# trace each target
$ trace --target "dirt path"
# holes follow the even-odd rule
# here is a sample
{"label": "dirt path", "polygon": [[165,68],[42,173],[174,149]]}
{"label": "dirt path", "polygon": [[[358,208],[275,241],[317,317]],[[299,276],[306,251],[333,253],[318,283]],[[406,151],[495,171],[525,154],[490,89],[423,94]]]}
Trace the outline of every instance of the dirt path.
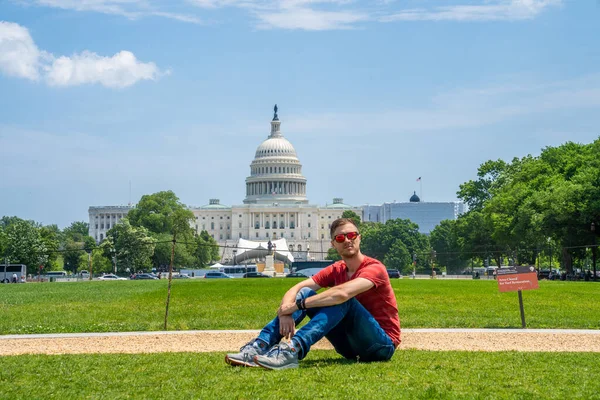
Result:
{"label": "dirt path", "polygon": [[[220,352],[235,351],[242,345],[256,336],[259,331],[200,331],[170,332],[147,332],[88,334],[38,335],[16,335],[0,336],[0,356],[29,354],[129,353],[182,352]],[[592,352],[600,352],[600,331],[550,330],[491,330],[475,329],[471,330],[445,329],[405,329],[402,333],[403,341],[399,349],[411,349],[441,351],[457,350],[466,351],[511,351]],[[332,349],[330,343],[322,339],[313,349]]]}

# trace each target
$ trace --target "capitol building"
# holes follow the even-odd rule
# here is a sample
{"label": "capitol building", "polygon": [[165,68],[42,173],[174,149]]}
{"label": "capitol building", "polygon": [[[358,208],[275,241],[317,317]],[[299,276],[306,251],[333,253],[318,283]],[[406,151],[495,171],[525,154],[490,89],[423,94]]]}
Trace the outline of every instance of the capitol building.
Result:
{"label": "capitol building", "polygon": [[[329,230],[332,222],[341,216],[345,210],[351,210],[361,216],[362,208],[345,205],[342,198],[334,198],[333,203],[323,206],[311,204],[306,196],[307,179],[302,172],[302,165],[293,146],[284,136],[281,131],[281,124],[275,107],[269,136],[257,147],[253,161],[250,165],[250,174],[246,179],[246,196],[241,205],[223,205],[218,198],[210,199],[208,204],[200,207],[189,207],[195,218],[191,226],[198,234],[205,229],[222,247],[222,262],[233,261],[234,249],[237,256],[237,262],[242,261],[242,254],[250,241],[256,246],[270,241],[276,245],[276,252],[280,254],[279,260],[323,260],[330,246]],[[99,242],[105,238],[108,230],[126,216],[131,206],[116,206],[96,207],[89,207],[89,234]]]}
{"label": "capitol building", "polygon": [[[251,248],[265,248],[268,241],[276,244],[276,258],[282,261],[307,260],[323,260],[331,246],[329,234],[330,224],[347,210],[353,211],[367,221],[383,222],[392,217],[405,216],[420,225],[418,219],[422,216],[427,229],[420,231],[426,234],[443,219],[455,219],[464,209],[461,202],[437,203],[416,202],[414,195],[408,203],[409,214],[404,215],[402,203],[385,203],[380,206],[355,207],[344,203],[342,198],[334,198],[332,203],[324,206],[310,204],[306,196],[307,180],[302,171],[302,165],[293,146],[283,135],[276,105],[269,135],[258,147],[250,167],[250,174],[246,179],[246,196],[241,205],[223,205],[218,198],[210,199],[208,204],[200,207],[189,207],[195,218],[191,226],[198,234],[205,229],[222,247],[221,262],[232,262],[237,255],[237,262],[260,257],[260,253],[247,251]],[[132,206],[91,206],[89,210],[89,234],[99,242],[105,239],[107,231],[126,216]]]}

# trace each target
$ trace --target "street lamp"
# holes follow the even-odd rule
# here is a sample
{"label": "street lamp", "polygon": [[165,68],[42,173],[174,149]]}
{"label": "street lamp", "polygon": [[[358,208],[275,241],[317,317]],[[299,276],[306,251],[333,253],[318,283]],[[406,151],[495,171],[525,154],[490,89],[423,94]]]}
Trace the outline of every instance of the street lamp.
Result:
{"label": "street lamp", "polygon": [[436,257],[436,253],[437,254],[435,250],[432,250],[431,254],[432,258],[432,279],[433,279],[435,275],[434,274],[434,266]]}
{"label": "street lamp", "polygon": [[592,257],[593,265],[593,278],[595,282],[596,280],[596,273],[597,275],[596,268],[597,247],[597,240],[595,223],[593,221],[590,228],[593,236],[593,238]]}
{"label": "street lamp", "polygon": [[549,236],[547,239],[548,244],[549,260],[549,267],[551,273],[552,271],[552,256],[551,243],[551,239]]}
{"label": "street lamp", "polygon": [[114,273],[116,276],[117,271],[117,267],[116,250],[113,248],[112,247],[110,251],[112,256],[114,268]]}

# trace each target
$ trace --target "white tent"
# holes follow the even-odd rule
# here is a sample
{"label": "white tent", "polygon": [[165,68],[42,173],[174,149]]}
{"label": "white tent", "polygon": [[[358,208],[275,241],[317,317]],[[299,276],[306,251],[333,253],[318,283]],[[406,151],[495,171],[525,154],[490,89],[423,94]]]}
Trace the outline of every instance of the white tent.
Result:
{"label": "white tent", "polygon": [[[257,242],[243,239],[239,239],[236,246],[237,247],[236,262],[240,262],[247,259],[253,259],[268,256],[268,242],[261,241]],[[285,238],[270,241],[273,247],[272,249],[275,259],[285,262],[293,262],[294,258],[289,250],[287,242]]]}
{"label": "white tent", "polygon": [[223,267],[223,265],[219,263],[217,263],[211,266],[208,267],[212,269],[215,268],[213,269],[218,269]]}

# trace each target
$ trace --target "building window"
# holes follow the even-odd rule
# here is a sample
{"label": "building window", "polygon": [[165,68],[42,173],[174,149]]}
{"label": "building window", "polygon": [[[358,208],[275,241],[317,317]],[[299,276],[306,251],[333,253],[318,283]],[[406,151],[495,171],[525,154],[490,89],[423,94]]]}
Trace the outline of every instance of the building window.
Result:
{"label": "building window", "polygon": [[95,224],[95,229],[98,229],[98,224]]}
{"label": "building window", "polygon": [[282,237],[284,237],[284,232],[281,232],[280,237],[284,238]]}
{"label": "building window", "polygon": [[229,220],[230,218],[228,215],[227,219]]}
{"label": "building window", "polygon": [[311,223],[309,220],[308,224],[308,228],[311,228]]}
{"label": "building window", "polygon": [[219,239],[222,240],[223,238],[223,234],[221,234],[223,233],[219,234]]}
{"label": "building window", "polygon": [[309,231],[308,233],[308,238],[312,237],[311,236],[311,234]]}
{"label": "building window", "polygon": [[198,225],[196,223],[195,227],[197,233],[198,230]]}
{"label": "building window", "polygon": [[205,218],[203,215],[202,219],[204,220]]}
{"label": "building window", "polygon": [[293,239],[294,235],[294,232],[291,232],[291,236]]}
{"label": "building window", "polygon": [[230,225],[227,225],[227,230],[231,229],[230,228]]}
{"label": "building window", "polygon": [[101,229],[104,229],[104,224],[101,224]]}
{"label": "building window", "polygon": [[242,238],[242,234],[241,231],[239,234],[239,238]]}
{"label": "building window", "polygon": [[223,228],[223,224],[220,224],[220,230],[224,229]]}
{"label": "building window", "polygon": [[214,222],[211,222],[211,230],[214,230]]}
{"label": "building window", "polygon": [[324,234],[321,234],[321,239],[324,239]]}
{"label": "building window", "polygon": [[229,232],[227,235],[227,239],[230,239],[230,235]]}
{"label": "building window", "polygon": [[256,238],[260,237],[259,236],[259,234],[257,231],[256,233]]}
{"label": "building window", "polygon": [[240,214],[239,217],[240,218],[243,216]]}
{"label": "building window", "polygon": [[298,251],[302,251],[302,247],[301,244],[298,244]]}
{"label": "building window", "polygon": [[265,229],[270,229],[270,225],[269,221],[266,221],[265,224]]}
{"label": "building window", "polygon": [[221,216],[220,218],[222,221],[223,217],[223,216]]}
{"label": "building window", "polygon": [[280,229],[284,229],[284,222],[282,221],[280,221],[279,226]]}
{"label": "building window", "polygon": [[239,225],[239,228],[242,228],[242,224],[240,221],[238,225]]}
{"label": "building window", "polygon": [[100,241],[102,241],[104,237],[102,233],[100,235]]}
{"label": "building window", "polygon": [[214,215],[213,217],[210,218],[213,219],[214,219]]}
{"label": "building window", "polygon": [[309,219],[311,216],[311,214],[308,214]]}
{"label": "building window", "polygon": [[290,224],[290,229],[295,229],[295,225],[294,221],[291,221]]}
{"label": "building window", "polygon": [[259,222],[256,222],[255,225],[255,229],[259,229]]}
{"label": "building window", "polygon": [[109,222],[107,225],[107,229],[110,229],[110,225],[111,226]]}
{"label": "building window", "polygon": [[203,231],[207,228],[205,228],[205,224],[202,224],[202,229]]}
{"label": "building window", "polygon": [[324,225],[322,223],[321,228],[322,229],[324,229]]}
{"label": "building window", "polygon": [[331,216],[328,216],[329,219],[331,219]]}

